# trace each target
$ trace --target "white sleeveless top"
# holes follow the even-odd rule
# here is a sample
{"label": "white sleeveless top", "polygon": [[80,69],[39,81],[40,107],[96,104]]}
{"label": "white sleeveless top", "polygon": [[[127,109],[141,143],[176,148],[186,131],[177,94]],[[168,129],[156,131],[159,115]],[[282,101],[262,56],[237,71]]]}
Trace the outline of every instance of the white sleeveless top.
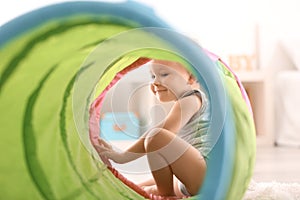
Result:
{"label": "white sleeveless top", "polygon": [[191,118],[179,131],[176,136],[178,136],[187,142],[200,151],[200,152],[204,158],[207,158],[210,150],[210,144],[208,136],[208,129],[210,125],[210,109],[208,100],[205,94],[205,93],[200,90],[192,90],[179,97],[182,98],[192,95],[197,95],[201,98],[202,104],[200,108]]}

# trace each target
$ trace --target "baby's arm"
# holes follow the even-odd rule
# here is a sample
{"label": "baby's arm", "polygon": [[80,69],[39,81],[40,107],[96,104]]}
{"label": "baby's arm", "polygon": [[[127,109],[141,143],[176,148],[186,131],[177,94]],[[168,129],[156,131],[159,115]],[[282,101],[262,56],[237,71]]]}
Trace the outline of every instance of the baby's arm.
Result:
{"label": "baby's arm", "polygon": [[201,106],[201,101],[198,96],[194,95],[177,100],[179,101],[176,101],[166,118],[159,126],[170,131],[174,133],[177,133],[191,118],[200,108]]}
{"label": "baby's arm", "polygon": [[103,139],[99,138],[98,141],[99,145],[95,145],[97,153],[98,151],[99,156],[103,157],[106,159],[110,159],[117,163],[121,164],[129,162],[138,158],[144,155],[145,153],[143,145],[145,143],[143,142],[144,138],[142,136],[140,139],[135,142],[135,143],[130,149],[123,152],[118,152],[113,149],[111,145],[104,141]]}
{"label": "baby's arm", "polygon": [[96,149],[99,155],[112,160],[115,162],[120,164],[129,162],[141,157],[146,154],[145,150],[144,143],[148,133],[155,128],[161,128],[166,129],[176,134],[190,119],[201,106],[201,100],[196,96],[192,95],[181,99],[176,101],[170,112],[164,121],[158,125],[150,129],[142,136],[130,147],[126,151],[122,152],[118,152],[114,150],[111,146],[103,140],[99,138],[99,145],[96,146]]}

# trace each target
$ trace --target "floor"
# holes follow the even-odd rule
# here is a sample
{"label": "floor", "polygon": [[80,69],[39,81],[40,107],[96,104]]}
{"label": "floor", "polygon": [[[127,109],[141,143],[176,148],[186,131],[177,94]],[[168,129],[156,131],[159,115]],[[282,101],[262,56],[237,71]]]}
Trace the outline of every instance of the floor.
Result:
{"label": "floor", "polygon": [[257,137],[257,148],[256,163],[253,178],[256,182],[270,182],[272,181],[289,183],[294,182],[300,183],[300,148],[290,147],[275,147],[274,143],[270,137],[262,135]]}

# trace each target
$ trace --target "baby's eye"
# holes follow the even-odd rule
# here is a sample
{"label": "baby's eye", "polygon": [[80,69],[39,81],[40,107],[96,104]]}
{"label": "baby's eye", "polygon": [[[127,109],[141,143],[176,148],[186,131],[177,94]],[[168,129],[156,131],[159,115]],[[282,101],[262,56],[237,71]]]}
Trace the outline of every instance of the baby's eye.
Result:
{"label": "baby's eye", "polygon": [[165,77],[169,75],[169,73],[162,73],[161,76],[164,77]]}
{"label": "baby's eye", "polygon": [[151,77],[151,79],[155,79],[155,75],[152,74]]}

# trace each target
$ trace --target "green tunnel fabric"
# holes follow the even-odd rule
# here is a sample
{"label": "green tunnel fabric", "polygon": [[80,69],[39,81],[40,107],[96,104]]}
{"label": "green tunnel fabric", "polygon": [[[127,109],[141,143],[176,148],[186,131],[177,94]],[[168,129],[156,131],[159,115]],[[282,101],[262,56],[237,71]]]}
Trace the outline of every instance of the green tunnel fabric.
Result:
{"label": "green tunnel fabric", "polygon": [[114,21],[110,25],[104,17],[84,16],[75,16],[61,19],[62,21],[51,21],[24,33],[13,40],[1,46],[0,58],[1,82],[0,89],[1,131],[1,152],[0,177],[1,181],[0,190],[1,199],[141,199],[141,197],[126,187],[107,170],[97,162],[92,159],[89,153],[82,144],[78,137],[72,116],[71,97],[72,88],[77,72],[85,58],[100,41],[112,35],[131,28],[127,23],[121,24]]}
{"label": "green tunnel fabric", "polygon": [[[249,115],[248,108],[244,103],[240,101],[242,97],[241,96],[240,89],[236,83],[236,79],[230,70],[226,67],[224,63],[220,60],[218,64],[223,71],[225,83],[228,88],[227,90],[229,94],[233,108],[233,114],[237,132],[236,135],[236,140],[235,142],[237,151],[235,151],[234,164],[232,178],[229,191],[226,199],[241,199],[243,196],[251,179],[252,174],[255,162],[256,147],[255,144],[255,129],[253,120],[252,115]],[[245,173],[245,177],[246,178],[242,179],[238,176]],[[252,134],[244,134],[248,132]],[[237,190],[233,188],[240,188]],[[244,151],[243,149],[248,149]],[[249,122],[251,123],[244,123]]]}
{"label": "green tunnel fabric", "polygon": [[[0,28],[0,105],[1,115],[0,119],[1,133],[0,148],[1,152],[0,165],[0,199],[7,199],[144,199],[142,197],[113,176],[113,175],[86,146],[84,141],[78,135],[78,128],[73,118],[72,96],[76,79],[80,70],[90,67],[82,65],[87,57],[95,48],[98,44],[111,36],[140,26],[139,20],[134,16],[145,11],[144,7],[132,9],[132,4],[118,4],[120,11],[112,4],[90,2],[86,3],[76,2],[52,6],[50,10],[45,9],[20,17],[16,25],[14,21]],[[222,188],[228,188],[228,192],[217,195],[230,199],[241,199],[250,180],[253,168],[255,155],[255,132],[252,117],[238,87],[234,76],[221,62],[217,61],[221,75],[224,80],[232,106],[232,117],[228,118],[235,121],[235,137],[233,137],[235,149],[232,159],[223,162],[233,166],[232,174],[224,174],[231,183]],[[147,21],[148,27],[159,24],[163,27],[168,27],[157,18]],[[130,55],[127,64],[135,61],[138,57]],[[150,57],[158,57],[148,52],[138,54]],[[15,32],[2,32],[3,29],[9,30],[18,25]],[[208,188],[214,192],[215,186],[207,184]],[[99,84],[98,93],[104,89]],[[166,55],[158,54],[164,58],[171,58]],[[43,18],[48,14],[51,18]],[[74,9],[68,9],[72,4]],[[35,21],[30,20],[34,16]],[[201,198],[201,195],[193,198]]]}
{"label": "green tunnel fabric", "polygon": [[[99,170],[100,166],[90,158],[90,156],[77,137],[75,126],[72,117],[71,101],[70,94],[77,71],[89,50],[84,47],[97,42],[94,37],[90,40],[78,36],[83,35],[92,36],[108,28],[117,32],[124,29],[123,27],[94,24],[88,24],[67,29],[58,36],[46,38],[39,42],[33,43],[34,39],[27,37],[22,41],[15,42],[9,46],[7,50],[1,52],[1,69],[13,69],[12,73],[1,89],[1,96],[0,105],[2,113],[1,118],[1,150],[3,154],[1,158],[1,180],[5,180],[1,186],[1,196],[11,199],[21,198],[28,199],[38,199],[42,197],[46,199],[93,199],[122,199],[124,195],[133,199],[138,198],[136,194],[130,191],[126,191],[120,181],[111,178],[112,176],[104,170]],[[44,36],[48,30],[37,30],[35,34]],[[113,189],[118,191],[123,189],[124,191],[111,194],[106,192]],[[11,53],[10,48],[19,50],[10,58]],[[54,52],[49,57],[48,51]],[[27,48],[32,44],[33,48]],[[52,29],[57,30],[55,25]]]}

